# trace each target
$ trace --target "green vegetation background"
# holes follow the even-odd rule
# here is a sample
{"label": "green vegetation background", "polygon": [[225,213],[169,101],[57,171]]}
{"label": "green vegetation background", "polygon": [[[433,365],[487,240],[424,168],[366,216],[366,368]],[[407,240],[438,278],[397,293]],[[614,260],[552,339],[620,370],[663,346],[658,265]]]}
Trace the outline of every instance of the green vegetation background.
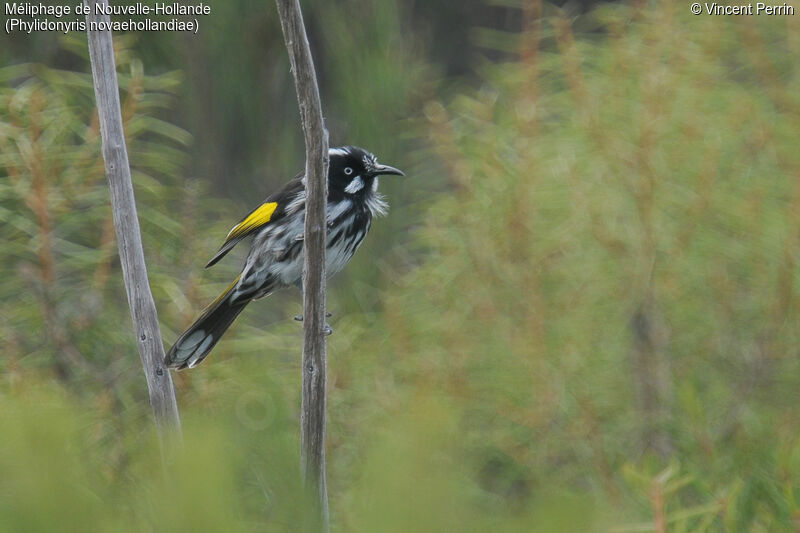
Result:
{"label": "green vegetation background", "polygon": [[[609,3],[579,15],[535,2],[405,3],[305,2],[333,144],[362,144],[409,176],[381,183],[392,205],[348,269],[330,285],[335,334],[329,340],[328,467],[333,531],[800,531],[800,150],[800,17],[693,17],[682,3],[655,2],[647,8]],[[0,305],[0,531],[302,531],[306,509],[297,479],[301,329],[288,318],[299,312],[300,298],[291,290],[250,306],[204,365],[176,376],[186,446],[162,466],[122,288],[102,164],[84,35],[0,36]],[[235,274],[246,250],[208,271],[202,269],[232,223],[302,166],[302,147],[292,84],[274,10],[268,3],[216,2],[197,35],[115,35],[129,148],[149,270],[167,344]]]}

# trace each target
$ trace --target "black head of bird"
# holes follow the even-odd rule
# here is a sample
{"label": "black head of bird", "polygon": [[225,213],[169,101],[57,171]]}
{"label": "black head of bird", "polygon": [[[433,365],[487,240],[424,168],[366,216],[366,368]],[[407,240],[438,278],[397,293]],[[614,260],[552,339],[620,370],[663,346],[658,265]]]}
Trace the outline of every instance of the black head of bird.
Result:
{"label": "black head of bird", "polygon": [[380,164],[375,155],[361,148],[350,146],[334,148],[329,151],[329,160],[328,183],[331,189],[338,190],[353,195],[364,194],[376,188],[376,178],[381,175],[395,175],[404,176],[403,172],[391,166]]}

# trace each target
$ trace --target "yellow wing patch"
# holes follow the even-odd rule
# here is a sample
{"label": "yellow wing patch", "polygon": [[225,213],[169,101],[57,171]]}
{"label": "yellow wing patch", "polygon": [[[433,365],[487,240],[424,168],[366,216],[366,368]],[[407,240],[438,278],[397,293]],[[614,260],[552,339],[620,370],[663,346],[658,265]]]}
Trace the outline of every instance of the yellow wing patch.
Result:
{"label": "yellow wing patch", "polygon": [[244,220],[232,228],[226,238],[226,242],[243,235],[250,231],[267,223],[278,206],[277,201],[263,204],[246,217]]}

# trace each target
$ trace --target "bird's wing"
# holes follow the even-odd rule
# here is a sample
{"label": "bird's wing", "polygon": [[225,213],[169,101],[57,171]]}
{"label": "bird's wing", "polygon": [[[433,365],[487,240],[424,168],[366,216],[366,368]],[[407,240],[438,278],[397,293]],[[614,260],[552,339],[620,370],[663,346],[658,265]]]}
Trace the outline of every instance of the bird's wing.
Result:
{"label": "bird's wing", "polygon": [[286,216],[286,207],[303,192],[304,186],[301,180],[301,176],[297,176],[285,185],[284,188],[268,197],[264,202],[254,209],[230,230],[223,244],[218,251],[207,264],[206,268],[213,266],[237,244],[242,240],[270,223],[274,223]]}

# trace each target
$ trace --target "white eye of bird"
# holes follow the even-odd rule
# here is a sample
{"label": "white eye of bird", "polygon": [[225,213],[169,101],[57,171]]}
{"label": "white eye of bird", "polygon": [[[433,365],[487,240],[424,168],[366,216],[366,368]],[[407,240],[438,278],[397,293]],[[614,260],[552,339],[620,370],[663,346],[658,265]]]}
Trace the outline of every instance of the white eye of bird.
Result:
{"label": "white eye of bird", "polygon": [[349,167],[346,167],[344,170],[345,174],[347,175],[351,175],[353,173],[353,169]]}

